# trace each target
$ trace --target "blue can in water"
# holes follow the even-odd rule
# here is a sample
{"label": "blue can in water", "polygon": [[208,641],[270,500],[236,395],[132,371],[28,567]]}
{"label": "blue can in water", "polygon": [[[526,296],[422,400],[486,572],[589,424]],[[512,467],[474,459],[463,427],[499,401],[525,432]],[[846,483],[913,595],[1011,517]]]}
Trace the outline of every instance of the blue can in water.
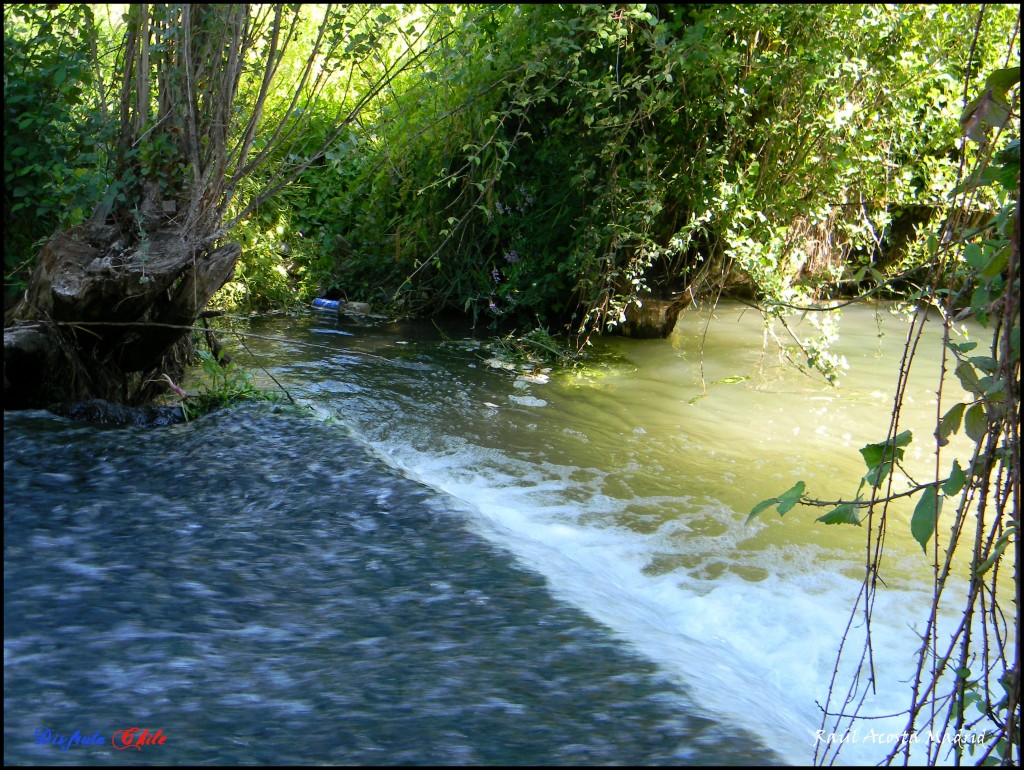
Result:
{"label": "blue can in water", "polygon": [[334,312],[338,311],[340,300],[331,300],[323,298],[315,298],[312,304],[314,310],[321,310]]}

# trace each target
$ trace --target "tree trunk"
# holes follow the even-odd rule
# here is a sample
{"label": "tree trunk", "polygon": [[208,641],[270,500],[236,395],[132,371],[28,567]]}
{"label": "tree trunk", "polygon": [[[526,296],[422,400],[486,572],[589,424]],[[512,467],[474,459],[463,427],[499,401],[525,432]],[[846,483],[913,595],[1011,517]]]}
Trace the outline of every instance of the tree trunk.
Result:
{"label": "tree trunk", "polygon": [[53,237],[43,246],[24,297],[5,317],[5,408],[44,407],[96,398],[129,405],[145,404],[169,386],[162,374],[178,380],[192,344],[188,330],[213,294],[230,278],[241,248],[235,243],[213,247],[227,205],[225,173],[233,105],[247,45],[248,5],[139,4],[128,7],[120,82],[120,130],[118,143],[111,150],[117,178],[89,223]]}
{"label": "tree trunk", "polygon": [[689,295],[683,295],[673,300],[663,300],[646,297],[639,300],[637,304],[631,303],[625,310],[626,321],[621,325],[622,335],[638,339],[651,339],[666,338],[672,333],[680,312],[689,302]]}
{"label": "tree trunk", "polygon": [[159,376],[165,373],[176,380],[180,377],[190,343],[188,329],[213,294],[230,278],[241,248],[233,242],[211,251],[198,246],[195,238],[173,226],[162,226],[129,250],[116,226],[87,225],[53,237],[42,249],[26,295],[11,312],[5,332],[5,408],[38,408],[96,398],[129,404],[145,404],[167,385]]}

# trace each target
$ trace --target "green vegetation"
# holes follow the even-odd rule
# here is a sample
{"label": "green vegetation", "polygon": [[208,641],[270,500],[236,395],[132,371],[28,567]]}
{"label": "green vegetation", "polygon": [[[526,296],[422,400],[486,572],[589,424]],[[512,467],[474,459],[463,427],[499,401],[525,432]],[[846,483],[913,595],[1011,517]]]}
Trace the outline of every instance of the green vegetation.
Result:
{"label": "green vegetation", "polygon": [[217,356],[207,351],[197,351],[201,364],[197,393],[186,393],[179,390],[180,399],[179,403],[187,420],[193,419],[204,414],[245,401],[263,400],[275,403],[281,402],[286,396],[276,390],[262,390],[253,383],[251,373],[232,361],[225,361],[223,355]]}
{"label": "green vegetation", "polygon": [[514,363],[524,368],[555,367],[571,366],[575,357],[571,348],[562,340],[553,336],[547,329],[539,327],[521,335],[509,334],[494,340],[486,346],[498,360]]}
{"label": "green vegetation", "polygon": [[[647,295],[713,297],[723,288],[753,294],[771,315],[785,315],[787,305],[871,290],[897,296],[918,286],[933,255],[924,237],[938,221],[960,167],[977,153],[957,142],[964,84],[977,92],[986,72],[997,68],[1017,15],[1010,6],[987,7],[983,33],[973,41],[974,6],[473,6],[390,6],[339,13],[321,34],[321,10],[304,10],[292,17],[293,40],[280,59],[279,73],[296,75],[314,50],[317,69],[297,92],[286,88],[266,95],[261,111],[278,133],[255,133],[251,151],[271,160],[233,191],[226,214],[244,248],[234,278],[214,301],[218,306],[254,309],[294,307],[325,291],[414,316],[455,309],[497,329],[564,328],[582,335],[621,324],[626,306]],[[5,6],[7,137],[5,143],[7,285],[18,286],[37,239],[86,217],[112,184],[110,114],[118,108],[109,95],[121,61],[115,28],[98,24],[88,7]],[[172,174],[156,140],[137,147],[147,170]],[[825,334],[804,358],[827,373],[836,369]],[[244,112],[260,99],[259,87],[243,78],[236,105]],[[986,191],[972,200],[971,217],[993,210],[998,202]]]}
{"label": "green vegetation", "polygon": [[106,170],[107,157],[114,138],[102,82],[97,79],[96,63],[97,51],[108,43],[91,6],[77,3],[55,12],[47,5],[9,5],[4,7],[4,255],[5,289],[22,291],[41,240],[61,229],[82,223],[105,193],[109,179]]}
{"label": "green vegetation", "polygon": [[666,295],[692,288],[701,296],[741,282],[768,303],[795,302],[903,274],[925,262],[910,233],[893,233],[893,223],[934,217],[956,175],[958,98],[967,65],[971,9],[959,8],[937,15],[934,9],[766,6],[668,10],[664,19],[643,8],[530,6],[464,9],[447,21],[463,28],[450,45],[442,45],[380,115],[371,135],[345,148],[362,156],[339,190],[336,174],[310,178],[311,191],[337,212],[346,239],[336,280],[341,289],[372,301],[390,300],[414,314],[451,307],[494,322],[507,319],[519,325],[571,323],[580,333],[620,323],[627,303],[649,292]]}

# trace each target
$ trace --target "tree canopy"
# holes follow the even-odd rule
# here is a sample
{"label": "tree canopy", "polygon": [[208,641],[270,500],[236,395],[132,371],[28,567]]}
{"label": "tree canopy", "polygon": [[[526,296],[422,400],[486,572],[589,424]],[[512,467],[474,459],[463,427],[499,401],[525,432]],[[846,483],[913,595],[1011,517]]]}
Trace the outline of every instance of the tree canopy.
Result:
{"label": "tree canopy", "polygon": [[[1018,17],[1010,6],[728,5],[203,6],[167,4],[129,6],[121,16],[104,6],[5,5],[5,284],[11,296],[22,291],[45,238],[86,221],[115,223],[123,246],[145,246],[143,234],[171,220],[197,244],[238,243],[241,251],[213,304],[248,309],[289,307],[323,294],[368,302],[396,314],[460,313],[495,328],[542,328],[588,334],[622,327],[631,311],[659,300],[678,305],[726,291],[754,298],[772,316],[811,301],[866,292],[900,298],[920,288],[937,252],[927,236],[938,232],[960,173],[991,147],[965,141],[959,128],[967,94],[982,92],[988,74],[1007,65],[1017,44]],[[963,221],[945,223],[947,240],[987,221],[1016,187],[981,187]],[[827,350],[833,331],[822,327],[820,338],[799,341],[808,363],[834,380],[838,363]],[[143,287],[150,278],[144,247],[134,264]],[[1002,147],[1017,139],[1013,122],[998,137]]]}
{"label": "tree canopy", "polygon": [[1009,6],[988,6],[976,38],[977,6],[754,5],[640,6],[493,5],[447,6],[209,7],[132,5],[122,18],[85,6],[5,6],[5,264],[8,287],[22,285],[39,239],[87,219],[104,198],[128,212],[139,207],[144,180],[181,190],[187,184],[219,219],[211,234],[233,223],[244,254],[220,301],[254,308],[292,304],[326,290],[418,314],[454,309],[480,319],[601,329],[620,323],[627,305],[644,299],[740,288],[770,303],[796,301],[905,279],[929,260],[921,230],[936,223],[960,166],[974,150],[958,140],[963,97],[1004,61],[1017,16]]}

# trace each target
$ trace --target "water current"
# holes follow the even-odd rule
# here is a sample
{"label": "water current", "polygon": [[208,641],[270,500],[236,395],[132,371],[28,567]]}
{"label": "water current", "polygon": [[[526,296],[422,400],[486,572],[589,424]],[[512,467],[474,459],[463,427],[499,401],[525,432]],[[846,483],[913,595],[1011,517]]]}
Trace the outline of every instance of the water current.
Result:
{"label": "water current", "polygon": [[[5,654],[5,763],[658,764],[809,763],[834,657],[864,567],[861,530],[814,524],[820,510],[797,508],[782,521],[772,510],[746,525],[751,506],[803,479],[816,497],[851,495],[864,471],[858,448],[885,437],[907,322],[882,306],[845,309],[839,348],[851,365],[839,390],[782,363],[756,312],[723,304],[714,313],[686,312],[669,340],[602,339],[582,370],[524,375],[488,366],[479,340],[423,326],[351,323],[322,316],[255,321],[247,346],[307,409],[249,405],[158,430],[77,424],[42,412],[4,413]],[[915,542],[894,535],[887,591],[879,597],[874,631],[881,688],[872,709],[885,714],[906,708],[905,684],[928,597],[916,588],[927,567]],[[925,439],[935,415],[937,330],[921,345],[902,425]],[[875,762],[888,750],[876,740],[843,748],[845,760]],[[126,729],[162,730],[165,742],[123,749]],[[105,742],[64,749],[51,739],[76,732]],[[908,467],[931,467],[925,440],[908,451]]]}

